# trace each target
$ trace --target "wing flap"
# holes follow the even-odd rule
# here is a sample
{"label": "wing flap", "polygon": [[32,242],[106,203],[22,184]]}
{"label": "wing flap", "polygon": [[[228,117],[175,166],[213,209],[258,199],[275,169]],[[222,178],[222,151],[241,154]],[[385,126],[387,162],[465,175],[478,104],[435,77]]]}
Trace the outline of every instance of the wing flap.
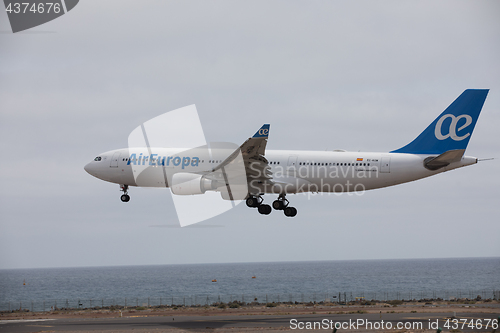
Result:
{"label": "wing flap", "polygon": [[241,146],[232,153],[221,163],[214,168],[210,172],[214,178],[224,179],[227,187],[232,183],[233,179],[238,178],[240,184],[244,172],[246,175],[245,179],[247,184],[254,181],[271,185],[272,173],[267,160],[265,157],[265,152],[270,126],[269,124],[265,124],[250,138],[245,141]]}

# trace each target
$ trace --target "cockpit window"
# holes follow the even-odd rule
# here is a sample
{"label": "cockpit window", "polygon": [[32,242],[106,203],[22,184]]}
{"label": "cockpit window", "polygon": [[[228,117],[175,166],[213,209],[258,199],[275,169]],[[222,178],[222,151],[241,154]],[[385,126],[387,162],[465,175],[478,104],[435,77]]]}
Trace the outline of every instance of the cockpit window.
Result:
{"label": "cockpit window", "polygon": [[96,161],[101,161],[101,157],[97,157],[93,160]]}

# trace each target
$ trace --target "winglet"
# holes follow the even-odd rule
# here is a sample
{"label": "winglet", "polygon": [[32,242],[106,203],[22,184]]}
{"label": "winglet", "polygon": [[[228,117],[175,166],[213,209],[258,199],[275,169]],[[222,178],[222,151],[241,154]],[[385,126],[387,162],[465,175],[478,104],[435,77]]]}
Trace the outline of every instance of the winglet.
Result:
{"label": "winglet", "polygon": [[254,135],[252,138],[268,138],[269,131],[270,127],[270,124],[264,124]]}

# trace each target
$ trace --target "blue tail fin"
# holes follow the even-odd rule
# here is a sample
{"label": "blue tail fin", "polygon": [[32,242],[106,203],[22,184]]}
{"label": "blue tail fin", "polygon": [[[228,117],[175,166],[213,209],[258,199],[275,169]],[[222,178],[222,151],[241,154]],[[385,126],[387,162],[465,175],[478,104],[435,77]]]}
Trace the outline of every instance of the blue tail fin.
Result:
{"label": "blue tail fin", "polygon": [[431,154],[440,154],[450,150],[466,149],[489,90],[485,89],[467,89],[413,141],[407,145],[399,149],[390,152],[392,153]]}

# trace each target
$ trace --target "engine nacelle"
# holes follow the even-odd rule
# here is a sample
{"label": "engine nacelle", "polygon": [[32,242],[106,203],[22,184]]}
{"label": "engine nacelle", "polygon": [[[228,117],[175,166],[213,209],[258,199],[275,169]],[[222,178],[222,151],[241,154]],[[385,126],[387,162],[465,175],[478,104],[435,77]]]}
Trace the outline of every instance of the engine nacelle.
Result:
{"label": "engine nacelle", "polygon": [[197,174],[187,173],[177,173],[172,176],[171,192],[177,195],[191,195],[204,194],[208,190],[215,190],[217,187],[217,181],[208,179],[203,176]]}

